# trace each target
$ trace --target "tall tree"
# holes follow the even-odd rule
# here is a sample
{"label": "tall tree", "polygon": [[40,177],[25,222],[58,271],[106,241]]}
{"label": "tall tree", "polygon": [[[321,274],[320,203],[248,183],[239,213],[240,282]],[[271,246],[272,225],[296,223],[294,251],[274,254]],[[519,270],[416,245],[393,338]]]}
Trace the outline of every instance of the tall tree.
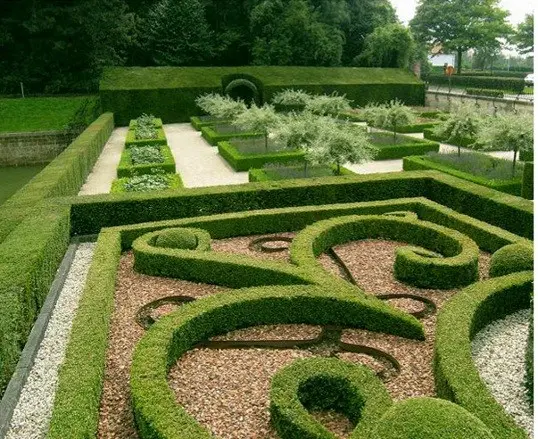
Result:
{"label": "tall tree", "polygon": [[264,0],[253,9],[250,17],[251,21],[251,30],[253,37],[253,63],[261,65],[305,65],[334,66],[340,64],[343,44],[343,34],[338,28],[322,22],[319,15],[306,0]]}
{"label": "tall tree", "polygon": [[457,55],[457,65],[458,73],[461,73],[463,53],[469,49],[479,47],[500,47],[501,43],[498,39],[509,36],[511,28],[506,19],[509,14],[506,10],[500,9],[499,0],[420,0],[416,11],[416,15],[410,23],[412,30],[419,40],[432,45],[442,45],[444,52],[455,51]]}
{"label": "tall tree", "polygon": [[534,51],[534,14],[526,14],[524,21],[517,26],[517,31],[515,35],[514,40],[517,46],[518,50],[521,54],[527,54]]}
{"label": "tall tree", "polygon": [[212,33],[206,20],[203,6],[199,0],[160,0],[149,12],[145,25],[146,35],[142,42],[155,64],[176,66],[189,65],[201,65],[207,62],[214,55],[214,48],[212,42]]}

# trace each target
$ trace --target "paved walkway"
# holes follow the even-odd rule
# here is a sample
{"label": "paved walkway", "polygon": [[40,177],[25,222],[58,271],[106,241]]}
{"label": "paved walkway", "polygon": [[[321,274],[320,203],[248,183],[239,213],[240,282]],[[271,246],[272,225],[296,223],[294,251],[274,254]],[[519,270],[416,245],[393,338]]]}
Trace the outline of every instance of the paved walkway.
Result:
{"label": "paved walkway", "polygon": [[218,148],[209,145],[201,136],[200,132],[196,131],[189,123],[182,123],[180,124],[168,124],[164,126],[167,139],[176,163],[176,168],[182,179],[185,187],[189,188],[196,187],[202,187],[222,185],[240,184],[248,182],[248,172],[235,172],[230,166],[218,153]]}
{"label": "paved walkway", "polygon": [[124,146],[127,131],[127,127],[115,128],[104,148],[102,152],[89,176],[79,192],[79,195],[91,195],[109,193],[111,188],[112,183],[117,177],[117,167],[119,163]]}

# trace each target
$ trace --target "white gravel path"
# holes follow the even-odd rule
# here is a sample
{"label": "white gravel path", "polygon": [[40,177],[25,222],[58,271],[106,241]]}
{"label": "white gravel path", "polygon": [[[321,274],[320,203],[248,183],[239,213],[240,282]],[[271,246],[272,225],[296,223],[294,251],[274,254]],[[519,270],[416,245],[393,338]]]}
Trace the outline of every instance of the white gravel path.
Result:
{"label": "white gravel path", "polygon": [[93,255],[95,247],[95,243],[85,243],[79,245],[66,279],[49,322],[42,342],[27,380],[22,390],[19,401],[14,411],[9,430],[5,439],[41,439],[46,436],[52,412],[57,382],[59,368],[63,361],[74,317]]}
{"label": "white gravel path", "polygon": [[533,411],[527,397],[525,387],[525,353],[529,327],[530,310],[522,310],[490,324],[477,334],[472,343],[472,350],[473,358],[483,381],[485,382],[495,398],[514,419],[516,423],[527,431],[530,437],[533,437]]}
{"label": "white gravel path", "polygon": [[166,136],[176,163],[176,170],[180,175],[186,188],[248,183],[248,172],[235,172],[230,166],[218,153],[218,148],[210,145],[201,136],[200,132],[196,131],[190,124],[186,123],[164,125]]}
{"label": "white gravel path", "polygon": [[110,192],[112,183],[117,177],[117,168],[124,148],[125,140],[128,129],[127,127],[115,128],[105,146],[99,157],[85,183],[79,191],[79,195],[86,195],[105,194]]}

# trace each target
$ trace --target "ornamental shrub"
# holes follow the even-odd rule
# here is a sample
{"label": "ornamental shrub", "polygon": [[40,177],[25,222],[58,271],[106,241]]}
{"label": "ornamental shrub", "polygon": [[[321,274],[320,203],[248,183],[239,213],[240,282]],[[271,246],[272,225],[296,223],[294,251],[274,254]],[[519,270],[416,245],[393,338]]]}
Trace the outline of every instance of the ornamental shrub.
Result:
{"label": "ornamental shrub", "polygon": [[303,90],[299,89],[286,89],[274,95],[272,101],[275,105],[292,106],[305,106],[313,96]]}
{"label": "ornamental shrub", "polygon": [[314,96],[306,102],[305,110],[320,115],[337,115],[340,113],[351,110],[350,101],[344,96],[334,93],[330,95],[322,95]]}
{"label": "ornamental shrub", "polygon": [[160,233],[157,237],[155,241],[155,246],[160,247],[172,248],[179,249],[187,249],[191,250],[196,249],[198,244],[198,240],[195,234],[191,230],[187,230],[182,228],[173,228],[169,229],[166,229]]}
{"label": "ornamental shrub", "polygon": [[490,271],[489,273],[491,277],[495,277],[504,276],[513,273],[522,271],[533,270],[533,250],[532,246],[526,244],[515,243],[503,247],[495,252],[491,259]]}

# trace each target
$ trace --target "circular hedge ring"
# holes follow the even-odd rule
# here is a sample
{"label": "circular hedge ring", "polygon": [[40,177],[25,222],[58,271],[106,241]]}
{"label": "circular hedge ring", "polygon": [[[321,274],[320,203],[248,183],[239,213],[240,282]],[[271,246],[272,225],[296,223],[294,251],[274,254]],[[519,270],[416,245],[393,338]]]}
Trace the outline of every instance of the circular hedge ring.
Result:
{"label": "circular hedge ring", "polygon": [[[260,93],[256,85],[251,81],[247,79],[242,78],[238,78],[228,83],[224,90],[225,94],[230,96],[235,99],[241,99],[247,103],[250,101],[259,104],[260,102]],[[242,92],[248,89],[252,95],[246,98]]]}

